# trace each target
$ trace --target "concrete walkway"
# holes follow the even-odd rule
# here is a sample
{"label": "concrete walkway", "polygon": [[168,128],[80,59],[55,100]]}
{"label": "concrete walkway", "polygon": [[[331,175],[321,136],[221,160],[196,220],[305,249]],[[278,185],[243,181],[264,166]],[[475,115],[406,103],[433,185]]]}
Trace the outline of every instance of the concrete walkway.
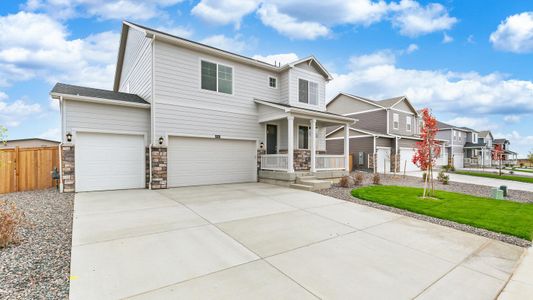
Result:
{"label": "concrete walkway", "polygon": [[[460,170],[462,170],[479,172],[494,173],[498,173],[499,171],[498,169],[492,168],[464,168]],[[511,170],[512,171],[514,175],[524,176],[529,177],[533,177],[533,173],[520,171],[521,170],[514,170],[502,169],[502,174],[510,174]]]}
{"label": "concrete walkway", "polygon": [[[446,173],[449,175],[450,181],[481,185],[494,187],[498,187],[502,185],[507,185],[508,189],[515,190],[519,190],[524,191],[533,192],[533,183],[520,182],[508,180],[481,177],[477,176],[464,175],[451,173]],[[422,171],[414,171],[412,172],[407,172],[406,175],[413,176],[421,178],[423,173]],[[434,177],[436,178],[438,175],[438,171],[434,171]]]}
{"label": "concrete walkway", "polygon": [[529,300],[533,299],[533,247],[527,250],[524,256],[522,261],[509,282],[506,286],[498,299],[503,300]]}
{"label": "concrete walkway", "polygon": [[343,299],[495,299],[503,288],[525,249],[497,241],[360,205],[309,192],[256,183],[181,188],[158,191],[136,190],[76,194],[73,230],[70,299],[113,299],[122,298],[145,299]]}

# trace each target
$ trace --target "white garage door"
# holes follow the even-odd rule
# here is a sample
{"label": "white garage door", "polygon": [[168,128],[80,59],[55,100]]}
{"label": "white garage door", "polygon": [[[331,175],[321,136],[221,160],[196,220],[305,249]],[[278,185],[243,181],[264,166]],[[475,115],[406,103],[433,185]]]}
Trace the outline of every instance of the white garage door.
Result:
{"label": "white garage door", "polygon": [[379,173],[390,173],[390,148],[377,148],[377,154],[376,158],[377,162],[376,167],[377,165],[377,170],[375,170]]}
{"label": "white garage door", "polygon": [[414,157],[416,152],[414,149],[410,148],[400,148],[400,168],[402,172],[403,172],[405,168],[405,171],[417,171],[421,170],[412,162],[413,157]]}
{"label": "white garage door", "polygon": [[459,169],[463,168],[463,154],[461,153],[459,154],[455,153],[457,154],[453,154],[453,164],[455,169]]}
{"label": "white garage door", "polygon": [[145,188],[145,152],[144,137],[140,135],[128,135],[93,133],[76,133],[75,156],[75,169],[76,191],[87,191],[141,188]]}
{"label": "white garage door", "polygon": [[257,168],[256,153],[256,141],[221,139],[198,138],[180,137],[170,137],[168,151],[168,186],[173,187],[214,184],[244,182],[251,182],[256,181]]}

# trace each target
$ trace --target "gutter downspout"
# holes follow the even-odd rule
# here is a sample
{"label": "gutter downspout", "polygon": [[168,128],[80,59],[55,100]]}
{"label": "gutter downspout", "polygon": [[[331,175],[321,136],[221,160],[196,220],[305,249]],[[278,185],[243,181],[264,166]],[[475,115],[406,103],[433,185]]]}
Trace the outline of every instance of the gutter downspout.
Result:
{"label": "gutter downspout", "polygon": [[63,182],[62,161],[62,151],[64,131],[65,129],[63,125],[64,124],[64,120],[63,111],[64,113],[63,104],[63,98],[61,95],[59,98],[59,102],[61,118],[61,126],[62,128],[61,133],[62,137],[61,138],[61,142],[58,146],[59,160],[59,192],[63,194]]}

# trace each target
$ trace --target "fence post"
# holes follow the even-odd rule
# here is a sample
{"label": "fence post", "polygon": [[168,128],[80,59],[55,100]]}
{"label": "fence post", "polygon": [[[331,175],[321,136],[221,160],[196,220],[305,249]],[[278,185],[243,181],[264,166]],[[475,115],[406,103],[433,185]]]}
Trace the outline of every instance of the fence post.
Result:
{"label": "fence post", "polygon": [[19,190],[19,171],[20,161],[19,163],[20,157],[19,150],[19,146],[16,146],[15,149],[15,179],[15,192],[18,192]]}

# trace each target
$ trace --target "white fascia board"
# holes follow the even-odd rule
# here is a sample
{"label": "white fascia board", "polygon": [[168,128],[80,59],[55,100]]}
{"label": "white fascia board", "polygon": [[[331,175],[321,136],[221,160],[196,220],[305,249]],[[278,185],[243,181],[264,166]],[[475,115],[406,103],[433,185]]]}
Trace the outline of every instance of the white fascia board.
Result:
{"label": "white fascia board", "polygon": [[57,99],[57,98],[61,97],[65,100],[71,100],[78,101],[95,103],[113,105],[132,107],[143,108],[149,108],[151,104],[140,103],[136,103],[123,101],[107,99],[93,97],[74,95],[58,93],[50,93],[53,99]]}

